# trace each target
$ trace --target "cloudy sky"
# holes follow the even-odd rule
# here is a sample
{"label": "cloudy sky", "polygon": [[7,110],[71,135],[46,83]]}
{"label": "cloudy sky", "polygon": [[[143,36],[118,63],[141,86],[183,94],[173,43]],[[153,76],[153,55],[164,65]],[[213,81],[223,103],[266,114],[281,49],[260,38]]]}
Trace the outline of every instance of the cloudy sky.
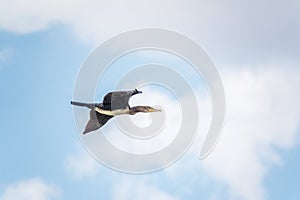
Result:
{"label": "cloudy sky", "polygon": [[[116,1],[51,0],[35,1],[1,0],[0,5],[0,98],[1,122],[0,159],[0,200],[25,200],[76,199],[80,200],[107,199],[117,200],[138,199],[152,200],[156,199],[167,200],[200,199],[218,200],[223,199],[236,200],[299,199],[300,161],[300,122],[300,80],[299,76],[300,28],[300,2],[295,0],[283,1],[233,0],[225,1]],[[203,137],[202,131],[208,127],[211,112],[209,108],[210,100],[205,91],[197,96],[200,115],[199,135],[191,147],[181,159],[166,169],[153,173],[141,175],[124,174],[106,167],[94,160],[81,144],[73,117],[72,107],[68,104],[73,95],[74,84],[81,65],[93,49],[113,36],[122,32],[145,27],[157,27],[177,31],[191,38],[204,48],[214,63],[222,78],[226,95],[226,119],[221,138],[213,152],[205,160],[199,160],[198,155]],[[156,91],[160,102],[155,101],[148,96],[152,88],[145,88],[145,96],[134,100],[132,104],[147,101],[151,104],[167,104],[176,107],[176,103],[164,96],[162,92]],[[179,72],[182,65],[162,54],[159,59],[173,65]],[[111,87],[108,83],[104,89],[96,92],[98,101]],[[104,129],[114,138],[113,131],[116,125],[112,122]],[[192,75],[187,74],[195,91],[201,91],[202,87],[197,87]],[[137,121],[148,124],[148,115],[139,115]],[[157,58],[151,53],[150,57],[142,56],[141,62],[148,62]],[[125,60],[122,64],[135,62]],[[169,121],[177,121],[176,116]]]}

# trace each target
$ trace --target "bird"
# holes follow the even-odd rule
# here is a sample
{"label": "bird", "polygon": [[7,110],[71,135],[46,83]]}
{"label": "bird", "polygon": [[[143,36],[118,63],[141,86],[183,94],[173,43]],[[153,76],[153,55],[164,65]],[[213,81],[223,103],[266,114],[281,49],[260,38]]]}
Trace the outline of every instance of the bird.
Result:
{"label": "bird", "polygon": [[74,101],[70,101],[72,105],[77,106],[86,107],[90,109],[90,118],[87,124],[83,133],[84,134],[97,130],[107,123],[110,119],[116,116],[125,114],[134,115],[139,112],[147,113],[154,112],[159,112],[162,110],[147,106],[138,106],[130,107],[129,103],[129,99],[134,95],[142,93],[143,92],[136,89],[133,90],[125,91],[115,91],[107,93],[104,97],[102,103],[87,103]]}

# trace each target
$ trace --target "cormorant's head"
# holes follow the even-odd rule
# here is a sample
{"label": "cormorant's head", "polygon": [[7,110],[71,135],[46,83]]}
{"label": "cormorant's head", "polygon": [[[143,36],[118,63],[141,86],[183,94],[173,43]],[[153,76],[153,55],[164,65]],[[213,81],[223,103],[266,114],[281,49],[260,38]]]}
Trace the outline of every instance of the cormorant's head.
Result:
{"label": "cormorant's head", "polygon": [[136,107],[132,107],[130,110],[130,114],[133,115],[139,112],[149,113],[152,112],[158,112],[162,111],[160,109],[156,109],[152,107],[148,106],[134,106]]}

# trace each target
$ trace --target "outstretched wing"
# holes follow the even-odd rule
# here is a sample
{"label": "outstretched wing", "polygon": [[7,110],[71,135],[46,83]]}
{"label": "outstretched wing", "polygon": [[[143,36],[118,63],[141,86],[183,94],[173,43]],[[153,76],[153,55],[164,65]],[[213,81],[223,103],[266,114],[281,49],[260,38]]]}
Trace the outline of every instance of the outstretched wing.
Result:
{"label": "outstretched wing", "polygon": [[102,114],[99,113],[94,110],[90,110],[90,118],[83,133],[84,134],[88,133],[89,132],[94,131],[98,129],[104,125],[107,121],[113,117],[114,116],[110,116]]}
{"label": "outstretched wing", "polygon": [[123,91],[111,92],[106,95],[103,100],[103,109],[109,110],[124,109],[128,109],[129,107],[128,100],[129,102],[130,97],[136,94],[142,93],[142,92],[135,89],[136,90],[127,91]]}

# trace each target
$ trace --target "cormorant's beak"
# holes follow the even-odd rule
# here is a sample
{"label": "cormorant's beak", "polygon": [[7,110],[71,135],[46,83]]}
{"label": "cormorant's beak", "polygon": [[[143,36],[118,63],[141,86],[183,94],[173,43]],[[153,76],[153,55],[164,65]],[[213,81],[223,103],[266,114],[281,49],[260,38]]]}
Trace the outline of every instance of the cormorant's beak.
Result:
{"label": "cormorant's beak", "polygon": [[161,110],[160,109],[152,108],[148,111],[151,112],[161,112]]}

